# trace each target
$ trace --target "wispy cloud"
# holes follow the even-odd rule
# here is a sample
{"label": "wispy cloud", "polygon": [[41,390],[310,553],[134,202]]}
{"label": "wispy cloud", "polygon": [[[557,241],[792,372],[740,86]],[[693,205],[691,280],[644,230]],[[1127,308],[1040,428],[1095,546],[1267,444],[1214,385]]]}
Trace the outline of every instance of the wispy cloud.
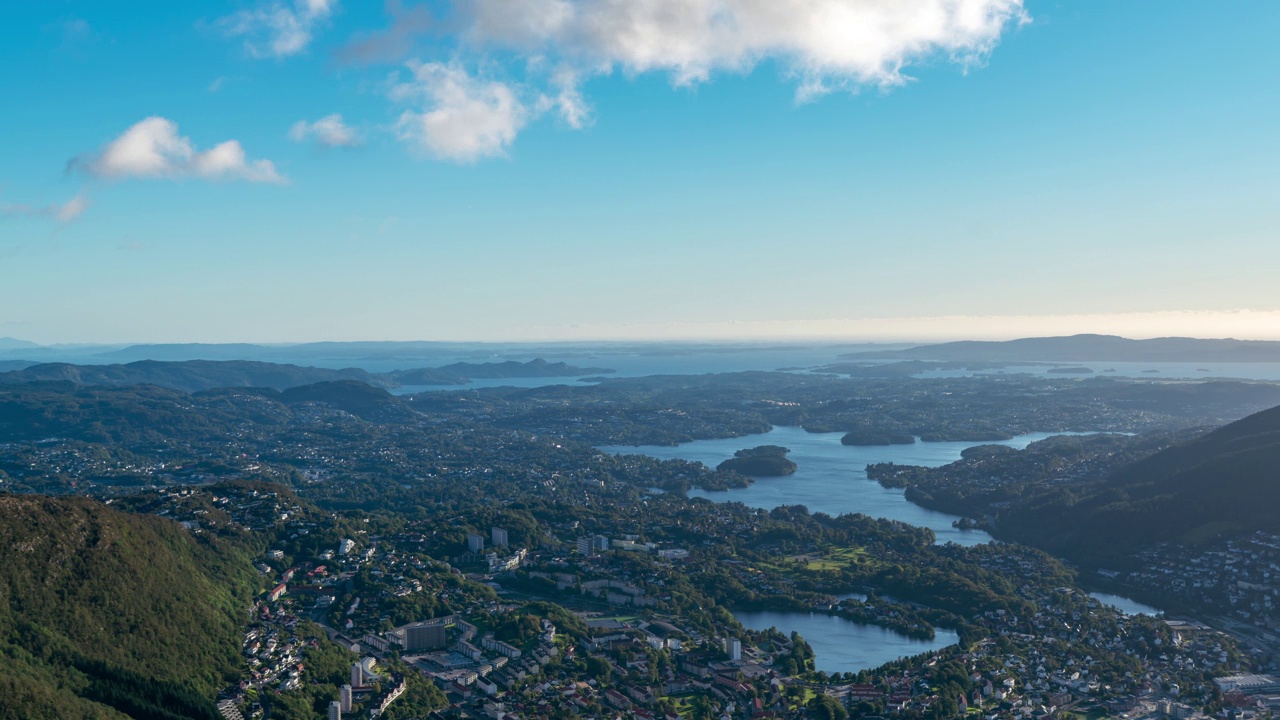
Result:
{"label": "wispy cloud", "polygon": [[337,4],[336,0],[295,0],[291,3],[273,2],[254,9],[241,11],[218,21],[217,25],[229,35],[243,40],[245,49],[251,56],[259,58],[284,58],[303,53],[312,42],[315,31],[329,19]]}
{"label": "wispy cloud", "polygon": [[285,183],[286,179],[279,174],[271,160],[248,160],[239,140],[228,140],[205,150],[198,150],[190,139],[179,134],[177,124],[163,117],[153,116],[138,122],[94,154],[73,159],[70,166],[83,169],[96,177],[108,179],[147,178],[167,179],[196,178],[212,180],[240,180],[259,183]]}
{"label": "wispy cloud", "polygon": [[406,8],[397,0],[388,0],[386,7],[387,14],[391,16],[391,25],[386,29],[357,36],[335,52],[337,61],[346,65],[365,65],[400,62],[409,56],[417,39],[425,34],[433,27],[434,21],[429,9],[423,4]]}
{"label": "wispy cloud", "polygon": [[546,89],[539,95],[538,106],[540,111],[554,110],[567,125],[574,129],[581,129],[592,122],[592,108],[581,91],[579,73],[567,67],[562,67],[552,74]]}
{"label": "wispy cloud", "polygon": [[68,201],[41,206],[25,204],[12,204],[0,203],[0,215],[11,216],[45,217],[53,219],[61,224],[67,224],[79,218],[88,207],[89,201],[85,193],[79,193]]}
{"label": "wispy cloud", "polygon": [[401,101],[421,104],[421,108],[402,112],[395,126],[398,137],[415,149],[435,157],[460,162],[473,162],[480,159],[501,156],[530,118],[531,110],[520,100],[517,90],[504,82],[473,76],[458,64],[410,63],[413,80],[397,85],[391,95]]}
{"label": "wispy cloud", "polygon": [[70,18],[59,23],[59,28],[63,36],[63,40],[67,45],[85,41],[91,39],[94,34],[93,29],[87,21],[81,18]]}
{"label": "wispy cloud", "polygon": [[296,142],[304,142],[311,140],[325,147],[352,147],[360,144],[361,140],[357,131],[344,123],[342,116],[338,114],[332,114],[312,122],[302,121],[296,122],[290,129],[288,135],[290,139]]}

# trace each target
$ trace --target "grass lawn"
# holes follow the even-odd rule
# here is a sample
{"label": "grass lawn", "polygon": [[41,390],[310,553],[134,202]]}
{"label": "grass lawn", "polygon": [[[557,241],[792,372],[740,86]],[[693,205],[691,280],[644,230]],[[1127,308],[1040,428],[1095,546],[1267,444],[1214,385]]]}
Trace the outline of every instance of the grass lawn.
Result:
{"label": "grass lawn", "polygon": [[691,692],[678,695],[666,696],[675,703],[676,712],[680,717],[685,718],[691,717],[693,713],[693,700],[701,695],[697,692]]}
{"label": "grass lawn", "polygon": [[806,569],[821,571],[841,570],[866,562],[866,552],[864,548],[837,548],[817,557],[810,555],[796,558],[806,562]]}

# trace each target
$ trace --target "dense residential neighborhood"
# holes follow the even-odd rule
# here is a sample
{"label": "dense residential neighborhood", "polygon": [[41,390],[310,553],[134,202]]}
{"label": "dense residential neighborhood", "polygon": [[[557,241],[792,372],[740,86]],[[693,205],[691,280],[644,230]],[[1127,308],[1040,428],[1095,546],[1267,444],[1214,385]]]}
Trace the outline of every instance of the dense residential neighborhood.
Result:
{"label": "dense residential neighborhood", "polygon": [[[434,717],[820,717],[825,697],[851,716],[949,717],[958,711],[1011,720],[1099,712],[1115,716],[1194,717],[1207,708],[1230,708],[1235,717],[1265,716],[1272,696],[1223,687],[1219,678],[1246,672],[1251,662],[1228,636],[1197,623],[1123,614],[1074,588],[1034,581],[1061,573],[1052,560],[1036,553],[988,551],[979,555],[978,565],[1021,583],[1012,592],[1027,601],[1024,612],[996,608],[971,619],[982,637],[966,647],[951,646],[921,657],[834,676],[812,673],[812,652],[802,636],[746,630],[731,619],[694,622],[674,612],[667,581],[688,569],[690,551],[632,538],[598,535],[533,549],[489,545],[478,552],[460,543],[447,561],[427,556],[434,534],[421,524],[387,535],[335,526],[336,519],[319,516],[268,490],[231,488],[227,495],[212,495],[211,504],[244,508],[232,522],[251,528],[275,527],[280,539],[257,561],[265,586],[243,644],[248,677],[223,695],[225,717],[280,717],[280,698],[328,686],[349,717],[363,717],[373,710],[395,718],[396,701],[422,692],[397,673],[412,673],[434,684],[443,704],[430,709]],[[210,517],[191,508],[204,490],[181,489],[160,498],[174,516]],[[336,663],[360,682],[326,683],[311,668]],[[845,604],[817,594],[809,609],[840,614]],[[636,555],[652,559],[647,572],[637,572]],[[515,565],[488,562],[501,557],[519,558]],[[910,611],[912,604],[869,605]],[[483,537],[506,536],[490,527]]]}

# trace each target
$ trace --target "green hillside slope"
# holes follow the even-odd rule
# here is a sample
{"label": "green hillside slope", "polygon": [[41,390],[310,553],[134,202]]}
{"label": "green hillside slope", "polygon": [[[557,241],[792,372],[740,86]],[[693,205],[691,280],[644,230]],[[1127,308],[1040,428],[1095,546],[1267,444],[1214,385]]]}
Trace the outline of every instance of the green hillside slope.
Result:
{"label": "green hillside slope", "polygon": [[157,517],[122,513],[91,499],[0,495],[0,548],[4,548],[0,571],[0,586],[7,599],[0,609],[0,718],[157,718],[217,718],[213,700],[217,691],[240,676],[239,645],[250,595],[256,590],[256,574],[249,562],[251,554],[224,542],[219,546],[196,539],[180,525]]}

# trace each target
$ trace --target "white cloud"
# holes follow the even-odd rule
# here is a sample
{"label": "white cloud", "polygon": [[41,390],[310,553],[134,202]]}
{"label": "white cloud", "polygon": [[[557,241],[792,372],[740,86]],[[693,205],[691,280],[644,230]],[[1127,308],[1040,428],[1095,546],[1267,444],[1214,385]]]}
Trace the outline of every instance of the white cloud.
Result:
{"label": "white cloud", "polygon": [[276,2],[251,10],[244,10],[220,20],[218,24],[231,36],[244,38],[245,50],[254,57],[263,58],[269,57],[284,58],[304,52],[312,40],[315,30],[331,16],[336,5],[336,0],[295,0],[291,3]]}
{"label": "white cloud", "polygon": [[153,116],[138,122],[94,155],[73,160],[73,165],[82,166],[93,175],[107,179],[146,178],[173,179],[191,177],[213,180],[239,180],[264,183],[282,183],[287,182],[277,171],[273,163],[267,160],[248,160],[240,143],[235,140],[225,141],[208,150],[198,151],[189,138],[179,135],[176,123],[163,117]]}
{"label": "white cloud", "polygon": [[531,111],[520,99],[517,90],[504,82],[473,77],[457,64],[413,62],[409,66],[413,74],[412,81],[394,86],[392,93],[393,99],[422,103],[423,109],[403,112],[395,126],[398,137],[412,147],[436,157],[461,162],[473,162],[482,158],[502,156],[531,116]]}
{"label": "white cloud", "polygon": [[323,146],[332,147],[351,147],[360,144],[359,134],[352,128],[345,124],[340,114],[331,114],[313,122],[301,121],[296,122],[290,129],[288,134],[290,139],[296,142],[304,142],[311,138]]}
{"label": "white cloud", "polygon": [[62,224],[70,223],[81,216],[87,208],[89,203],[87,196],[83,193],[79,193],[71,199],[63,203],[57,203],[44,206],[36,206],[24,204],[0,204],[0,215],[14,216],[49,217]]}
{"label": "white cloud", "polygon": [[714,71],[748,71],[763,60],[778,60],[800,80],[800,94],[837,87],[892,86],[906,81],[902,69],[911,62],[940,54],[965,65],[982,59],[994,48],[1007,26],[1026,19],[1021,0],[625,0],[467,0],[454,5],[466,18],[465,39],[477,46],[495,46],[532,54],[544,53],[587,71],[603,72],[618,67],[630,73],[669,72],[678,85],[706,81]]}
{"label": "white cloud", "polygon": [[[456,35],[456,59],[452,64],[414,63],[414,89],[429,102],[427,112],[403,114],[397,127],[401,136],[437,156],[467,161],[502,154],[531,118],[553,109],[568,126],[576,129],[591,124],[592,110],[581,89],[584,80],[618,71],[631,75],[663,72],[678,86],[694,85],[723,72],[748,73],[766,61],[774,63],[796,84],[796,99],[806,101],[835,90],[855,91],[864,87],[891,88],[909,81],[908,67],[940,58],[967,68],[984,61],[1009,28],[1029,20],[1020,0],[450,0],[450,16]],[[469,76],[464,67],[485,66],[491,56],[524,62],[509,63],[514,79],[484,82]],[[400,53],[409,46],[393,33],[396,43],[373,43]],[[405,12],[396,4],[397,19]],[[412,94],[400,85],[400,95]]]}

